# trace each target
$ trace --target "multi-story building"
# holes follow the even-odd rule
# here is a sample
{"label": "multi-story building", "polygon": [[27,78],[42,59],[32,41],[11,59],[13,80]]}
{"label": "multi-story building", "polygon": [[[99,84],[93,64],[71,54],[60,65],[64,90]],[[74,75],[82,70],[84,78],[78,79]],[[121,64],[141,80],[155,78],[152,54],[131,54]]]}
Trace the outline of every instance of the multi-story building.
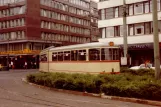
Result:
{"label": "multi-story building", "polygon": [[[131,58],[132,64],[133,65],[138,65],[142,63],[146,60],[150,60],[153,64],[154,63],[153,52],[153,27],[152,20],[153,22],[152,15],[152,0],[126,0],[126,8],[127,18],[126,16],[127,22],[127,32],[128,38],[127,36],[128,44],[128,52]],[[98,26],[101,31],[102,39],[98,40],[102,42],[112,41],[116,44],[120,45],[122,49],[123,47],[123,16],[122,18],[123,12],[123,0],[100,0],[98,4],[98,8],[100,13],[100,19],[98,22]],[[158,24],[159,30],[158,28],[160,40],[159,38],[160,43],[161,41],[161,1],[159,0],[158,0],[157,4],[158,8]]]}
{"label": "multi-story building", "polygon": [[0,0],[0,55],[1,55],[0,59],[0,63],[4,65],[7,63],[6,59],[9,55],[9,62],[13,61],[16,68],[23,68],[24,62],[27,61],[29,66],[37,61],[37,66],[39,61],[38,55],[41,50],[47,47],[52,45],[57,46],[74,44],[91,42],[91,26],[90,5],[90,0]]}
{"label": "multi-story building", "polygon": [[98,4],[96,2],[92,1],[91,0],[90,5],[91,13],[90,11],[91,21],[91,41],[98,41],[99,38],[101,38],[101,36],[99,32],[98,25],[98,17],[99,19],[98,10]]}

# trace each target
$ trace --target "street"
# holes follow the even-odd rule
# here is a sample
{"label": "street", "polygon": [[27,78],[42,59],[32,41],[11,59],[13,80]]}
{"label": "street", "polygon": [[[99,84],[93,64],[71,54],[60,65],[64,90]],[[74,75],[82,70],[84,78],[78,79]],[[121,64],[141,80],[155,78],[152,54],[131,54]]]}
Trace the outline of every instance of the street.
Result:
{"label": "street", "polygon": [[155,107],[153,106],[144,105],[133,103],[125,102],[110,100],[98,98],[83,96],[74,95],[65,93],[57,92],[52,91],[43,89],[23,83],[20,79],[24,77],[28,74],[37,72],[35,71],[37,70],[31,70],[29,71],[25,70],[23,71],[1,71],[0,74],[0,107]]}

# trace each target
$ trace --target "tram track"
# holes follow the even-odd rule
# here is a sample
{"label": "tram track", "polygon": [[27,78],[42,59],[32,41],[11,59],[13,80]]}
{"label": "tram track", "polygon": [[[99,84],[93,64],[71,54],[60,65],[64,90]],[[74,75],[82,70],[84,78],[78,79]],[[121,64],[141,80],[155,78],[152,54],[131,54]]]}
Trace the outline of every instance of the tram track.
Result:
{"label": "tram track", "polygon": [[[3,93],[9,93],[10,95],[14,95],[15,99],[16,97],[17,95],[18,97],[17,96],[18,100],[16,100],[13,98],[11,97],[7,98],[4,96],[5,97],[0,96],[0,99],[3,100],[17,102],[22,102],[26,103],[25,102],[30,104],[34,104],[46,106],[49,107],[47,106],[51,107],[49,106],[60,107],[75,107],[77,106],[69,105],[68,102],[77,103],[77,104],[80,103],[80,104],[83,103],[94,104],[92,103],[102,105],[108,105],[107,103],[99,102],[93,102],[89,100],[79,100],[73,99],[67,98],[69,99],[59,97],[49,96],[44,96],[44,97],[36,93],[31,94],[30,92],[30,95],[26,93],[22,92],[15,91],[11,90],[8,89],[10,88],[4,87],[1,83],[0,87],[0,91]],[[21,86],[19,85],[21,84],[19,80],[20,79],[11,78],[10,79],[12,80],[12,84],[14,84],[13,87]],[[29,98],[29,100],[23,101],[25,100],[19,99],[20,97]],[[15,73],[17,75],[18,73],[22,73],[21,72],[12,72],[13,75]],[[12,73],[9,72],[7,72],[5,73],[4,71],[3,75],[4,73],[7,74],[7,75]],[[0,78],[0,79],[4,79],[5,77],[4,78]],[[40,103],[35,103],[35,102],[39,102]],[[66,103],[66,104],[63,103],[67,102]],[[63,102],[60,101],[65,101]],[[56,105],[58,106],[55,106]]]}
{"label": "tram track", "polygon": [[29,101],[17,100],[9,98],[0,97],[0,99],[5,100],[17,102],[20,102],[34,104],[41,105],[51,107],[63,107],[61,106],[66,107],[77,107],[75,106],[69,105],[61,103],[50,101],[39,98],[36,98],[32,96],[28,95],[18,92],[14,92],[4,88],[5,87],[0,86],[0,90],[1,90],[10,94],[17,96],[19,96],[31,99],[32,100],[40,101],[43,103],[37,103],[33,101]]}
{"label": "tram track", "polygon": [[[28,102],[20,100],[17,101],[24,102],[33,104],[42,105],[48,106],[61,107],[63,106],[68,107],[77,107],[75,106],[69,105],[61,103],[59,103],[51,101],[45,100],[40,98],[36,98],[32,96],[24,94],[24,93],[9,91],[11,90],[6,89],[1,86],[0,85],[0,90],[2,90],[8,93],[19,96],[24,96],[22,97],[28,98],[39,101],[44,102],[46,102],[44,103],[42,103]],[[107,103],[103,102],[93,102],[89,100],[81,100],[69,99],[54,97],[45,97],[49,99],[54,99],[64,101],[62,100],[66,101],[70,101],[80,103],[90,103],[88,104],[92,103],[91,104],[93,103],[99,105],[106,105],[106,106],[110,104],[106,102]],[[0,96],[0,99],[8,100],[15,101],[17,100],[2,98]],[[55,104],[59,106],[52,105]],[[47,104],[45,103],[49,103],[50,104]]]}
{"label": "tram track", "polygon": [[[59,92],[53,92],[50,90],[46,90],[34,87],[27,84],[23,84],[21,80],[21,78],[26,76],[26,74],[30,74],[32,72],[23,72],[22,74],[18,74],[19,71],[17,71],[13,72],[15,73],[7,72],[3,75],[3,73],[0,73],[0,107],[43,107],[90,107],[88,106],[97,107],[140,107],[147,107],[147,105],[142,105],[131,103],[124,103],[119,101],[115,101],[102,99],[90,97],[86,97],[71,95]],[[153,106],[148,106],[151,107]]]}

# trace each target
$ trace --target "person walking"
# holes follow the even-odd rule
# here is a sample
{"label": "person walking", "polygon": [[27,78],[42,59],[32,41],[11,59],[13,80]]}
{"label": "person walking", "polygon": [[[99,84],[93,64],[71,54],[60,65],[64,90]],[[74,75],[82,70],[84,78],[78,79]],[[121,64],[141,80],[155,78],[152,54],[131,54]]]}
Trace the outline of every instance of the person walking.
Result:
{"label": "person walking", "polygon": [[11,61],[11,69],[13,69],[14,68],[13,61]]}
{"label": "person walking", "polygon": [[27,69],[27,62],[25,60],[25,69]]}

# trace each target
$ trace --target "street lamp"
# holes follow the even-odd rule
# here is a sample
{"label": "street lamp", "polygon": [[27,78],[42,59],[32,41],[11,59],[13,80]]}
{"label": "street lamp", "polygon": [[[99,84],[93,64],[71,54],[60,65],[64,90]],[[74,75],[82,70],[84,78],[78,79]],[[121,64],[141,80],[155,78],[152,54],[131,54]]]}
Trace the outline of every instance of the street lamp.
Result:
{"label": "street lamp", "polygon": [[7,50],[7,70],[9,70],[9,37],[8,37]]}
{"label": "street lamp", "polygon": [[[7,41],[7,70],[9,70],[9,36],[8,34]],[[7,21],[8,19],[8,18],[10,15],[10,4],[8,3],[7,7],[8,5],[8,13],[9,13],[7,17]]]}
{"label": "street lamp", "polygon": [[155,68],[155,77],[156,79],[160,79],[161,75],[160,68],[160,53],[159,42],[158,27],[158,19],[157,4],[157,0],[152,0],[153,14],[153,26],[154,30],[153,34],[154,48],[154,54]]}

